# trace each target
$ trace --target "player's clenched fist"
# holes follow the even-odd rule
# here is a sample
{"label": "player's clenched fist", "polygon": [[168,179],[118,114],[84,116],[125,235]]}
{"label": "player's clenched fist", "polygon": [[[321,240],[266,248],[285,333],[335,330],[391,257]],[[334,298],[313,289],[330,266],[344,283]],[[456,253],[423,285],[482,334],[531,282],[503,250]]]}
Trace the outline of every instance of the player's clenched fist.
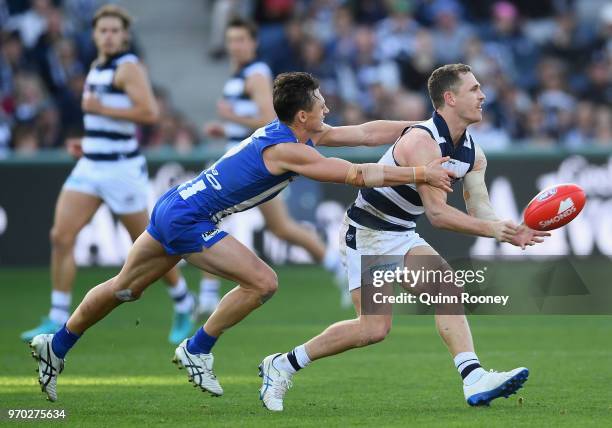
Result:
{"label": "player's clenched fist", "polygon": [[452,192],[451,183],[451,179],[457,176],[452,172],[442,167],[442,164],[450,159],[448,156],[436,159],[427,164],[425,168],[425,179],[428,184],[436,187],[441,188],[447,192]]}

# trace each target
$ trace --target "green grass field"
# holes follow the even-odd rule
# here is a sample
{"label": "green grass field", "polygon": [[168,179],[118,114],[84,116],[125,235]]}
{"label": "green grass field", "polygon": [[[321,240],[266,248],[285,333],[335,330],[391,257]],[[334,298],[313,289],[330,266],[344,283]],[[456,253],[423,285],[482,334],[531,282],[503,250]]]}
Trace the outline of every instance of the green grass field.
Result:
{"label": "green grass field", "polygon": [[[48,403],[38,388],[34,362],[26,345],[17,339],[20,332],[33,326],[48,309],[48,271],[44,269],[3,269],[0,273],[1,304],[0,317],[0,392],[1,426],[33,425],[37,423],[6,421],[6,409],[65,409],[70,426],[317,426],[390,426],[612,426],[612,317],[560,316],[488,316],[470,317],[479,357],[487,368],[508,369],[524,364],[532,371],[525,387],[509,399],[495,400],[490,408],[470,408],[464,403],[460,379],[437,333],[431,316],[397,316],[390,337],[380,344],[317,362],[294,377],[294,387],[287,393],[283,414],[272,414],[264,410],[258,399],[257,365],[267,354],[289,350],[325,328],[330,322],[351,317],[352,311],[338,309],[339,294],[326,273],[315,267],[286,267],[278,269],[281,287],[273,299],[221,338],[215,349],[215,369],[226,395],[215,399],[191,387],[183,371],[178,371],[170,361],[174,348],[166,342],[172,306],[162,284],[153,285],[139,302],[123,305],[108,318],[87,332],[69,355],[65,370],[58,380],[58,402]],[[77,303],[89,287],[109,277],[114,269],[88,269],[80,271],[74,299]],[[188,268],[184,272],[193,289],[198,280],[197,272]]]}

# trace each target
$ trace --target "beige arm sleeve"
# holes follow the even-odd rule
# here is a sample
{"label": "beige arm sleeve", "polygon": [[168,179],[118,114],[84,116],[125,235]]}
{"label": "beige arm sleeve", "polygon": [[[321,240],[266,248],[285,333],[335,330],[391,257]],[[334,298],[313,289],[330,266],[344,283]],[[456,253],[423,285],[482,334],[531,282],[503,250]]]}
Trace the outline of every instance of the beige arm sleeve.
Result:
{"label": "beige arm sleeve", "polygon": [[427,183],[426,171],[426,167],[401,167],[384,165],[376,163],[367,163],[363,164],[351,164],[347,172],[344,183],[360,187],[364,186],[371,188],[410,183]]}
{"label": "beige arm sleeve", "polygon": [[480,147],[476,145],[476,151],[474,168],[464,178],[463,189],[463,193],[467,211],[469,215],[484,220],[498,221],[498,219],[490,201],[488,192],[485,181],[485,174],[487,162],[484,153]]}

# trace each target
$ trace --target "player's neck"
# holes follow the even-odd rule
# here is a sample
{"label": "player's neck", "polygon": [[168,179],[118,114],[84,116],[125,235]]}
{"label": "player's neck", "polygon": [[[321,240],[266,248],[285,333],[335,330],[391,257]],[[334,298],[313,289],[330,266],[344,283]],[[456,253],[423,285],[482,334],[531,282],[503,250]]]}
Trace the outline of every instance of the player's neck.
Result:
{"label": "player's neck", "polygon": [[445,111],[438,110],[437,112],[444,120],[449,130],[453,145],[457,145],[469,124],[459,117],[451,112],[444,110]]}
{"label": "player's neck", "polygon": [[123,51],[118,51],[110,53],[105,53],[101,51],[98,51],[98,55],[96,60],[98,64],[103,64],[107,62],[111,58],[115,57]]}
{"label": "player's neck", "polygon": [[290,130],[291,130],[298,141],[298,142],[303,144],[307,142],[312,136],[310,132],[305,129],[292,125],[287,124]]}
{"label": "player's neck", "polygon": [[231,62],[231,67],[233,72],[236,72],[250,63],[255,59],[254,55],[246,59],[236,60],[238,59],[232,59]]}

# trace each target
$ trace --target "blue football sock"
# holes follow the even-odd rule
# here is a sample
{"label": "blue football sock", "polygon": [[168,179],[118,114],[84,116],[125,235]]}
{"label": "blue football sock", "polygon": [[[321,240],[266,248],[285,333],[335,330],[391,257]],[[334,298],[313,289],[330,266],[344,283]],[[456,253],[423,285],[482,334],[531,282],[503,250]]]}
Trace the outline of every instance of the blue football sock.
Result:
{"label": "blue football sock", "polygon": [[209,354],[217,339],[216,337],[211,336],[206,333],[203,327],[202,327],[188,340],[187,345],[187,350],[192,354]]}
{"label": "blue football sock", "polygon": [[70,332],[65,323],[54,335],[51,343],[52,349],[56,356],[63,359],[67,353],[74,345],[80,337],[80,336],[74,333]]}

